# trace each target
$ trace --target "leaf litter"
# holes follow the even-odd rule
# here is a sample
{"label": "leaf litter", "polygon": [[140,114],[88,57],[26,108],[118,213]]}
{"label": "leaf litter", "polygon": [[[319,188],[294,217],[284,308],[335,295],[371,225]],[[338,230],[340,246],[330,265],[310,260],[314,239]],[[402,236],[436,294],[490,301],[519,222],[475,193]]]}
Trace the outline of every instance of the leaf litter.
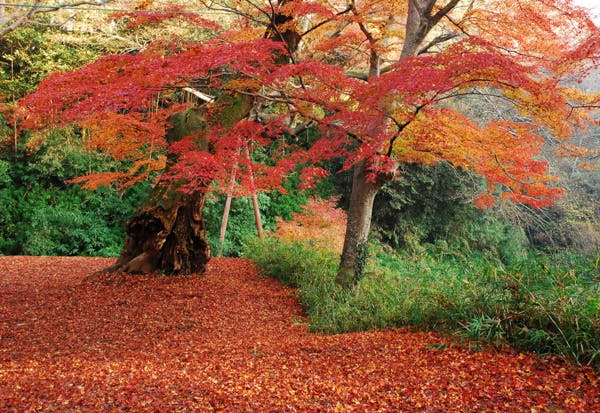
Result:
{"label": "leaf litter", "polygon": [[574,366],[559,359],[509,351],[473,351],[434,333],[400,329],[331,335],[311,334],[293,289],[261,275],[248,259],[213,258],[205,276],[161,277],[146,275],[114,275],[89,279],[85,276],[111,264],[109,259],[70,257],[0,257],[0,412],[352,412],[459,412],[476,411],[585,412],[600,411],[600,385],[597,374],[588,368]]}

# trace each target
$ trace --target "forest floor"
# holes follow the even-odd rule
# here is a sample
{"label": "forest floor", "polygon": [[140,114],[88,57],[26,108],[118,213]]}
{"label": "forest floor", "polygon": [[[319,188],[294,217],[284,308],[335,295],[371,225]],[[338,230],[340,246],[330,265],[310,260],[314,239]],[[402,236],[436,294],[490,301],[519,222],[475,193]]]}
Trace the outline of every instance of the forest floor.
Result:
{"label": "forest floor", "polygon": [[556,359],[502,350],[474,351],[432,333],[421,333],[403,329],[334,335],[311,334],[293,290],[272,279],[261,277],[252,263],[243,259],[212,259],[205,277],[103,276],[86,280],[85,276],[110,264],[112,260],[92,258],[0,257],[0,412],[56,411],[61,412],[208,412],[213,411],[242,412],[363,412],[457,412],[510,411],[587,412],[600,411],[600,383],[597,373]]}

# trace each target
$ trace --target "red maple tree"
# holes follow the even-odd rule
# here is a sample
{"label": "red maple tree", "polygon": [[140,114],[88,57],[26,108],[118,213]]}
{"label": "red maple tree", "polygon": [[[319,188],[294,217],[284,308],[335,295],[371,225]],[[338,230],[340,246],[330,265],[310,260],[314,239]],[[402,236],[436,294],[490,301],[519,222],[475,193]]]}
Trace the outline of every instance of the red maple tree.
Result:
{"label": "red maple tree", "polygon": [[[598,96],[584,94],[571,84],[585,76],[599,58],[600,32],[583,10],[564,0],[501,0],[318,1],[284,0],[255,1],[212,1],[206,6],[238,17],[227,22],[227,29],[216,30],[214,23],[177,11],[142,17],[147,24],[167,18],[189,18],[215,32],[205,42],[188,42],[181,38],[156,42],[138,53],[108,56],[78,70],[52,75],[19,103],[22,128],[39,129],[75,123],[88,132],[88,146],[134,160],[129,173],[88,176],[80,179],[91,187],[114,180],[127,184],[161,170],[162,174],[154,194],[128,228],[129,237],[117,267],[127,270],[149,270],[159,267],[177,272],[203,270],[192,263],[202,255],[208,259],[199,212],[205,190],[231,187],[231,168],[236,168],[236,185],[241,191],[278,189],[283,178],[301,166],[306,183],[324,175],[318,163],[336,157],[345,157],[344,169],[354,168],[353,186],[338,281],[349,286],[358,278],[357,255],[367,242],[374,197],[383,184],[396,176],[402,163],[432,164],[443,160],[457,167],[475,171],[487,179],[488,189],[475,202],[483,208],[503,198],[537,207],[548,205],[562,192],[538,156],[546,134],[566,141],[574,130],[593,121],[589,111],[598,101]],[[472,117],[456,100],[483,97],[510,107],[513,113],[499,112],[497,119],[484,121]],[[320,129],[320,138],[308,149],[298,146],[294,137],[309,126]],[[244,150],[268,146],[273,156],[270,161],[256,162]],[[188,113],[180,95],[184,90],[198,97],[200,103]],[[174,122],[195,123],[193,131],[176,136]],[[139,15],[126,16],[134,25]]]}

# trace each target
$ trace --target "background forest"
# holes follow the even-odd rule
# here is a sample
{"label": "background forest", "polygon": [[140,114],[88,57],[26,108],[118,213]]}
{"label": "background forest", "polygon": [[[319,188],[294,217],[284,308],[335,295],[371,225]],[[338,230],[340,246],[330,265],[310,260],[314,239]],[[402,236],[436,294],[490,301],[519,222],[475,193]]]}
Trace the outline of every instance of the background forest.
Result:
{"label": "background forest", "polygon": [[[549,135],[547,149],[543,155],[567,192],[556,205],[535,210],[523,205],[502,203],[483,211],[472,204],[484,182],[483,178],[441,162],[434,166],[404,165],[400,179],[386,185],[375,200],[370,256],[364,258],[368,269],[356,292],[337,291],[333,280],[339,252],[322,248],[315,255],[316,235],[340,238],[334,207],[346,208],[351,184],[349,173],[335,173],[310,191],[299,191],[299,176],[292,176],[286,183],[287,194],[277,191],[258,194],[263,226],[275,236],[258,241],[250,198],[234,199],[222,255],[254,259],[264,271],[298,287],[314,330],[331,332],[410,325],[454,331],[474,342],[510,343],[526,349],[567,354],[580,363],[600,362],[600,173],[580,167],[580,159],[555,155],[556,144]],[[91,192],[67,181],[88,173],[127,170],[132,164],[84,149],[82,131],[72,127],[43,136],[16,132],[11,124],[3,120],[0,155],[0,255],[58,255],[116,257],[123,244],[125,222],[148,195],[150,184],[147,180],[127,187],[105,186]],[[0,94],[9,105],[34,89],[39,81],[53,71],[75,69],[108,53],[134,53],[175,28],[166,24],[152,29],[135,30],[114,22],[99,23],[106,13],[67,10],[38,17],[34,24],[26,24],[0,38]],[[219,230],[226,197],[212,194],[203,211],[212,252],[219,250]],[[470,96],[461,102],[476,120],[485,121],[490,113],[504,112],[507,117],[516,116],[507,109],[485,99]],[[600,129],[580,130],[574,142],[597,152],[600,148]],[[593,72],[580,87],[591,91],[600,85],[600,72]],[[331,222],[317,222],[306,217],[330,214],[334,217]],[[315,139],[316,130],[307,129],[303,135],[307,142]],[[340,167],[335,160],[322,166],[334,172]],[[324,204],[310,199],[334,199]],[[190,36],[203,36],[192,30]]]}

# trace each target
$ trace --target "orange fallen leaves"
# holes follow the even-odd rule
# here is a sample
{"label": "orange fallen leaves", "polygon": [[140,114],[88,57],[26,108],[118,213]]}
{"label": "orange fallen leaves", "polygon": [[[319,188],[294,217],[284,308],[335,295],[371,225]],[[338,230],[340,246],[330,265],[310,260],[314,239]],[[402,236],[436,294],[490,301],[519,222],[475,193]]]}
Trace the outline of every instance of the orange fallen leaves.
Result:
{"label": "orange fallen leaves", "polygon": [[116,275],[82,282],[85,275],[109,264],[109,260],[88,258],[0,257],[0,412],[46,411],[127,412],[276,411],[280,412],[415,411],[465,412],[470,411],[600,411],[600,389],[597,374],[556,360],[518,353],[471,352],[432,333],[416,333],[405,330],[377,331],[330,336],[309,334],[293,290],[271,279],[261,278],[252,263],[242,259],[213,259],[204,277],[163,277]]}
{"label": "orange fallen leaves", "polygon": [[309,242],[315,247],[332,251],[341,254],[343,246],[347,219],[346,213],[343,209],[335,207],[339,199],[335,198],[325,200],[314,198],[310,198],[301,213],[293,213],[293,220],[286,221],[281,219],[278,221],[276,229],[271,235],[284,241],[289,242],[298,241]]}

